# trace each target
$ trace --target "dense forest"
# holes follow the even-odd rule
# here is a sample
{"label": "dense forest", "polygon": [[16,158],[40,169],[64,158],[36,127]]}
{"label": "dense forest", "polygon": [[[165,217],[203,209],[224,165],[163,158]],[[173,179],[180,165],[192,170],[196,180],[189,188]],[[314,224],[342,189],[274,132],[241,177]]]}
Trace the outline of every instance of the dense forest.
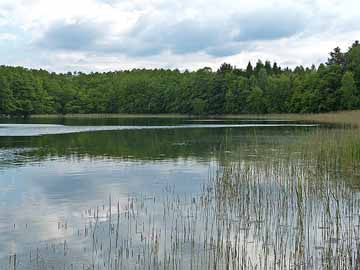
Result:
{"label": "dense forest", "polygon": [[301,66],[292,69],[282,68],[275,63],[258,61],[254,66],[250,62],[244,70],[225,63],[216,71],[206,67],[193,72],[186,71],[157,69],[153,70],[137,69],[126,71],[87,74],[76,72],[64,74],[50,73],[44,70],[31,70],[20,67],[0,66],[0,115],[17,116],[27,116],[33,114],[102,113],[175,113],[201,115],[254,113],[315,113],[360,108],[360,45],[357,40],[345,53],[337,47],[331,52],[327,63],[305,68]]}

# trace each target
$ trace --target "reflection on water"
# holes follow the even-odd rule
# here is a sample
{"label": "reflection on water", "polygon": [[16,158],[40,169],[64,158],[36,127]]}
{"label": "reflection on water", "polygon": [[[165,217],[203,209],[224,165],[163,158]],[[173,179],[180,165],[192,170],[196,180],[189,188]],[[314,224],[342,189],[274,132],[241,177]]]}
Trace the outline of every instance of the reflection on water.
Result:
{"label": "reflection on water", "polygon": [[[163,120],[140,119],[56,120],[37,119],[27,125],[3,123],[0,127],[0,268],[13,266],[15,253],[17,269],[41,269],[40,265],[56,269],[81,269],[96,262],[100,269],[119,269],[118,255],[111,252],[122,252],[122,256],[130,258],[127,262],[134,265],[133,269],[150,259],[154,259],[154,247],[162,257],[165,249],[174,250],[156,242],[156,237],[170,237],[164,242],[172,244],[173,237],[194,237],[193,241],[183,241],[184,246],[176,251],[191,252],[197,236],[186,230],[186,226],[200,230],[199,223],[186,225],[199,209],[198,201],[191,207],[192,199],[201,195],[208,180],[225,161],[252,161],[281,154],[287,146],[305,138],[321,127],[309,125],[281,122],[270,122],[262,123],[231,121],[211,123],[203,120],[193,124],[185,119]],[[164,208],[188,218],[172,219],[170,223],[175,226],[174,219],[183,222],[178,230],[178,235],[163,231]],[[177,252],[174,261],[175,269],[187,269],[188,264],[178,265],[181,256]],[[177,204],[190,203],[189,214],[186,206]],[[153,267],[159,266],[160,261],[152,262]],[[116,222],[118,211],[122,222]],[[114,220],[109,225],[110,215]],[[101,241],[110,233],[111,237]],[[152,247],[147,249],[143,242]],[[112,259],[106,258],[110,252]],[[116,231],[122,235],[116,237]],[[167,201],[170,205],[166,208]]]}
{"label": "reflection on water", "polygon": [[157,130],[162,129],[192,129],[205,128],[209,129],[222,128],[240,128],[279,127],[313,127],[317,125],[303,124],[226,124],[228,125],[220,124],[202,124],[198,125],[194,124],[187,125],[165,126],[167,125],[159,126],[69,126],[57,125],[35,124],[0,124],[0,137],[33,136],[60,134],[76,133],[87,132],[106,131],[127,130],[136,130],[153,129]]}

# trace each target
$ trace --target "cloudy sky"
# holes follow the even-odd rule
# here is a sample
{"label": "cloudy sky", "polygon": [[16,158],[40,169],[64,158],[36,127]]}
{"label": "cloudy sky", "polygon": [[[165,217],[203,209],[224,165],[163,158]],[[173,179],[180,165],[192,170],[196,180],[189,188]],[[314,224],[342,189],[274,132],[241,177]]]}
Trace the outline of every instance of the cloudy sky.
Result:
{"label": "cloudy sky", "polygon": [[353,41],[360,38],[360,0],[177,0],[11,0],[0,0],[0,64],[11,65],[19,65],[34,68],[42,68],[58,72],[79,70],[83,72],[138,68],[164,68],[195,69],[207,66],[217,68],[223,61],[244,68],[249,60],[254,62],[258,59],[276,61],[283,66],[289,66],[317,64],[327,59],[328,52],[338,45],[345,50]]}

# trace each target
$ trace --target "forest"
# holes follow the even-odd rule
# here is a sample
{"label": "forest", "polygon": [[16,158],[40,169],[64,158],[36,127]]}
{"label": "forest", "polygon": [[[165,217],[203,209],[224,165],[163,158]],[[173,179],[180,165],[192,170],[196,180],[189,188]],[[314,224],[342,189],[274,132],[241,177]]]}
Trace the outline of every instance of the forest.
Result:
{"label": "forest", "polygon": [[240,114],[249,113],[255,114],[274,113],[316,113],[360,108],[360,44],[356,40],[346,52],[342,52],[338,46],[329,55],[328,61],[317,66],[306,67],[300,66],[293,69],[280,67],[277,63],[259,60],[254,64],[249,63],[245,69],[240,69],[224,62],[216,72],[207,67],[194,71],[187,71],[156,69],[151,70],[141,69],[86,74],[81,72],[69,72],[64,74],[52,73],[42,69],[37,70],[20,67],[0,66],[0,116],[20,116],[24,117],[35,114],[103,113],[156,114],[174,113],[196,115]]}

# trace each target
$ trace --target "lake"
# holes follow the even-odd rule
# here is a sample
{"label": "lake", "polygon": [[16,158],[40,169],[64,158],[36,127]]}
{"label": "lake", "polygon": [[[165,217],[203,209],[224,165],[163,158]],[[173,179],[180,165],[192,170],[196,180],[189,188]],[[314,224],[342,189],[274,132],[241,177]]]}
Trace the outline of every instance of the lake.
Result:
{"label": "lake", "polygon": [[[303,145],[323,133],[330,137],[342,132],[342,128],[319,124],[277,120],[268,121],[225,119],[158,119],[154,118],[110,119],[58,119],[0,120],[0,269],[238,269],[286,269],[306,264],[308,269],[319,269],[330,264],[348,265],[350,259],[355,266],[359,211],[359,195],[355,184],[359,177],[354,174],[347,174],[336,167],[320,171],[316,166],[309,165],[314,157],[304,158],[305,147],[297,149],[297,145]],[[335,253],[338,259],[325,257]],[[317,183],[309,184],[309,179]]]}

